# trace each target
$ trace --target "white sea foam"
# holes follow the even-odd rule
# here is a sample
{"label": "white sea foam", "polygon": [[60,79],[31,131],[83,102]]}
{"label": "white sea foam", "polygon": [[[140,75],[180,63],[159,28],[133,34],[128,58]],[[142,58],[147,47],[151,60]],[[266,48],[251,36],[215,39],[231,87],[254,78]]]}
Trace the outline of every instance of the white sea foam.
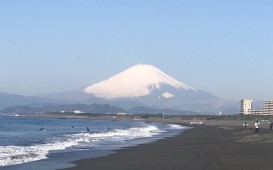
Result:
{"label": "white sea foam", "polygon": [[84,133],[76,134],[75,133],[74,138],[88,142],[92,141],[97,143],[95,144],[97,144],[101,141],[107,142],[120,141],[131,140],[139,138],[144,138],[151,137],[158,134],[162,132],[160,129],[155,126],[151,125],[143,127],[138,127],[126,129],[115,129],[97,133]]}
{"label": "white sea foam", "polygon": [[138,138],[144,138],[151,137],[158,134],[162,132],[159,128],[153,125],[149,125],[142,127],[135,127],[127,129],[118,129],[108,130],[100,132],[94,133],[83,133],[83,132],[76,134],[69,135],[65,135],[60,138],[56,139],[44,144],[40,144],[29,146],[0,146],[0,166],[5,166],[25,163],[39,160],[46,159],[49,152],[54,151],[60,151],[70,147],[74,147],[88,145],[97,146],[101,144],[101,142],[106,142],[110,143],[114,141],[121,141],[121,142]]}
{"label": "white sea foam", "polygon": [[174,124],[169,124],[170,129],[183,129],[184,127],[180,125]]}
{"label": "white sea foam", "polygon": [[69,140],[61,141],[53,141],[49,143],[37,145],[29,146],[0,146],[0,154],[1,152],[0,159],[0,166],[5,166],[9,165],[20,164],[28,162],[35,161],[48,158],[47,157],[46,155],[50,152],[48,151],[58,150],[62,150],[64,149],[78,144],[78,141],[75,141],[67,139]]}

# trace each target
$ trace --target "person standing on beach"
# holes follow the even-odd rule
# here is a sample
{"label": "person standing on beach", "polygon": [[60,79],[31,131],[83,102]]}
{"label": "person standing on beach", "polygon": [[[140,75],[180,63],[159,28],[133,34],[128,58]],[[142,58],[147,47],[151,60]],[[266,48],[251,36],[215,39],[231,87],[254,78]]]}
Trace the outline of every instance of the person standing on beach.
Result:
{"label": "person standing on beach", "polygon": [[259,125],[259,123],[256,119],[255,126],[255,135],[258,135]]}
{"label": "person standing on beach", "polygon": [[270,128],[272,131],[273,124],[271,121],[270,124]]}

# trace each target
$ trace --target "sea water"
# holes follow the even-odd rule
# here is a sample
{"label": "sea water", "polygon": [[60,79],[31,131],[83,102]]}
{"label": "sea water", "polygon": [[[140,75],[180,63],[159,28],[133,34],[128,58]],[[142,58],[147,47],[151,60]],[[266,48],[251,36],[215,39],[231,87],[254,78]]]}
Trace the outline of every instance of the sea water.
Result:
{"label": "sea water", "polygon": [[122,121],[104,120],[78,119],[38,118],[14,116],[0,116],[0,169],[10,170],[11,169],[30,169],[50,170],[59,169],[74,166],[71,162],[82,159],[94,157],[104,156],[122,148],[150,142],[160,139],[178,134],[185,129],[182,126],[176,125],[153,123],[147,123],[139,121]]}

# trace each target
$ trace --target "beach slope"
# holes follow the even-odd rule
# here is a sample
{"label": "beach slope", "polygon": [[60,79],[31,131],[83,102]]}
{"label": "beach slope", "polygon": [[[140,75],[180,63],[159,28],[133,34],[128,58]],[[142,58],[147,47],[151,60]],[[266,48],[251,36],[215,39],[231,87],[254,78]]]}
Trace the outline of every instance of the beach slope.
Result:
{"label": "beach slope", "polygon": [[258,170],[273,170],[273,164],[272,158],[273,152],[273,132],[266,128],[260,130],[260,135],[254,135],[253,128],[244,128],[241,124],[230,126],[220,125],[197,126],[192,129],[188,130],[184,133],[167,139],[163,139],[153,143],[122,149],[113,154],[107,156],[77,161],[76,166],[68,169],[71,170],[151,170]]}

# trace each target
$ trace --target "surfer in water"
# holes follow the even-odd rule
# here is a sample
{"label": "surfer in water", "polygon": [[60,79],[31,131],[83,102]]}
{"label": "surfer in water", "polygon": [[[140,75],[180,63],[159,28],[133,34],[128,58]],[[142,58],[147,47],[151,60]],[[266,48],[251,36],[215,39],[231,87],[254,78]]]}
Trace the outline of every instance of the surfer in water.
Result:
{"label": "surfer in water", "polygon": [[70,123],[71,128],[75,128],[75,125],[74,127],[72,123]]}
{"label": "surfer in water", "polygon": [[90,131],[88,127],[87,128],[87,132],[90,133]]}

